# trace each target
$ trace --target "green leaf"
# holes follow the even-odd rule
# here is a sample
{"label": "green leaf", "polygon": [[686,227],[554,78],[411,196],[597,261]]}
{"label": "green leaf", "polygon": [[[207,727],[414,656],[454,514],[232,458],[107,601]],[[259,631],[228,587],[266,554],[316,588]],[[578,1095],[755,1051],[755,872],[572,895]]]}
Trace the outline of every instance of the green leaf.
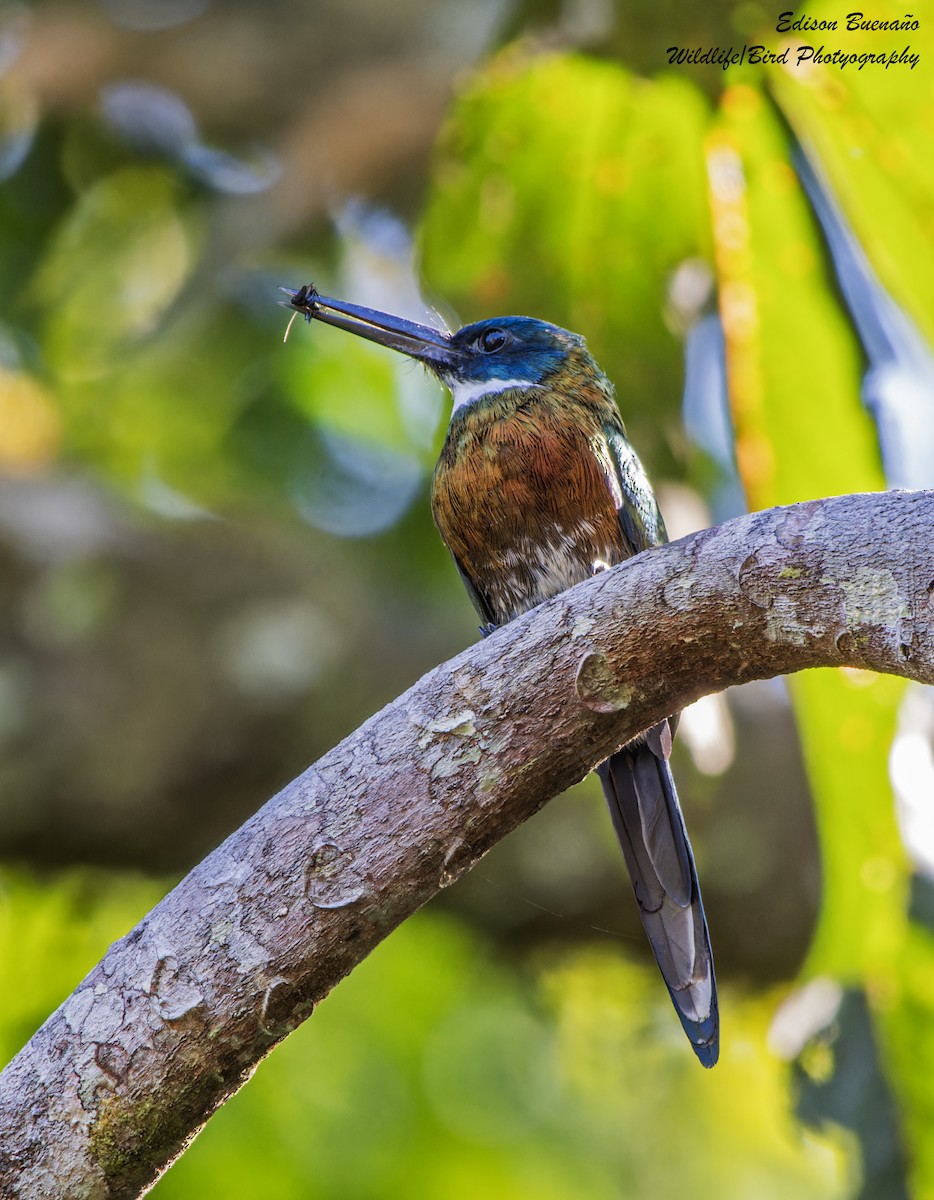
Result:
{"label": "green leaf", "polygon": [[668,278],[686,257],[698,255],[710,241],[701,145],[708,114],[705,101],[689,82],[669,77],[652,82],[635,78],[618,65],[574,56],[529,58],[515,50],[498,57],[476,77],[454,108],[435,163],[434,182],[421,232],[424,267],[430,286],[458,306],[466,320],[508,312],[526,312],[586,333],[590,347],[617,387],[621,408],[648,460],[656,456],[666,418],[678,420],[681,386],[681,349],[663,316]]}
{"label": "green leaf", "polygon": [[[776,97],[804,145],[815,154],[862,247],[892,295],[908,310],[930,339],[934,339],[934,146],[930,89],[930,64],[934,55],[934,21],[922,16],[918,30],[904,32],[840,31],[834,36],[840,49],[853,54],[911,51],[921,56],[914,70],[903,62],[884,68],[872,65],[842,69],[827,66],[777,73],[773,80]],[[893,20],[905,19],[905,8],[890,1],[876,5],[866,17]],[[838,7],[823,3],[808,13],[816,18],[843,19]]]}
{"label": "green leaf", "polygon": [[47,331],[44,340],[47,362],[63,382],[96,378],[119,369],[124,352],[154,332],[163,313],[181,288],[191,266],[189,233],[177,210],[175,182],[167,171],[152,167],[131,167],[115,172],[85,191],[58,231],[34,281],[33,295],[46,313]]}
{"label": "green leaf", "polygon": [[[852,491],[876,490],[884,485],[875,430],[860,400],[861,349],[840,305],[814,217],[790,165],[788,137],[759,91],[739,84],[725,92],[721,118],[708,143],[708,161],[730,391],[739,466],[753,508]],[[903,686],[900,681],[837,671],[806,672],[791,681],[799,730],[817,807],[823,864],[824,904],[808,964],[809,973],[827,972],[852,980],[889,970],[904,932],[905,859],[895,821],[886,761]]]}

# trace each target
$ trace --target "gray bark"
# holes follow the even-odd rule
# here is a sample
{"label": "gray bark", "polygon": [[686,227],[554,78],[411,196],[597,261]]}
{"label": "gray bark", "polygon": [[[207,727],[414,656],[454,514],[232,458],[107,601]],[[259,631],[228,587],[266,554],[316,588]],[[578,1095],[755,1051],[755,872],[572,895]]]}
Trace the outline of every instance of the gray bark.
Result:
{"label": "gray bark", "polygon": [[851,665],[934,683],[934,491],[838,497],[754,514],[648,552],[565,593],[429,673],[288,786],[183,880],[135,929],[117,943],[0,1075],[0,1195],[7,1197],[134,1197],[144,1192],[277,1042],[310,1015],[316,1003],[394,927],[467,869],[499,839],[642,729],[702,695],[732,684],[818,666]]}

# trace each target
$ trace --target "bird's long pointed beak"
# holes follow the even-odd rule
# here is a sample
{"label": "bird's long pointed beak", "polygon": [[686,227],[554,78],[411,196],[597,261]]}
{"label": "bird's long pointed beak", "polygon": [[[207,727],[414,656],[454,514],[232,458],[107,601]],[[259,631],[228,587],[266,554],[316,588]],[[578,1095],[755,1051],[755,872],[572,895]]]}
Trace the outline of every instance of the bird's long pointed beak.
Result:
{"label": "bird's long pointed beak", "polygon": [[310,320],[315,319],[403,353],[442,373],[451,368],[460,356],[458,351],[452,346],[450,336],[443,331],[369,308],[319,295],[311,284],[296,290],[279,288],[291,298],[287,305]]}

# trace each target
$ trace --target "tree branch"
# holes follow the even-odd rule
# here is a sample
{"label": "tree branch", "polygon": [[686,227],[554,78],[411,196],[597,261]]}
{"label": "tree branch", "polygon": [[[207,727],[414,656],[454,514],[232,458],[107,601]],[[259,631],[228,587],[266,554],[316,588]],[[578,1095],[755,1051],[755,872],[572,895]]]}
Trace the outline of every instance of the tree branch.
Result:
{"label": "tree branch", "polygon": [[19,1197],[132,1197],[141,1194],[180,1153],[213,1111],[241,1085],[267,1051],[309,1015],[318,1001],[395,926],[462,873],[503,836],[640,730],[700,696],[732,684],[818,666],[848,665],[934,683],[934,492],[898,492],[833,498],[750,515],[640,556],[565,593],[429,673],[287,787],[184,879],[134,930],[116,944],[0,1075],[0,1195]]}

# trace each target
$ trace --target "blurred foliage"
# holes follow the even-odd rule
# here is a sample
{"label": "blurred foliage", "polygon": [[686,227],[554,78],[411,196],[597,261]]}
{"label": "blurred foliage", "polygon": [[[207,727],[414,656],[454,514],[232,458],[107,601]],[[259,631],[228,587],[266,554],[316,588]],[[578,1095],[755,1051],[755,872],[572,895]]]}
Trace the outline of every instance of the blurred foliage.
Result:
{"label": "blurred foliage", "polygon": [[[924,266],[930,250],[930,232],[934,210],[934,165],[930,153],[934,104],[929,89],[917,77],[916,71],[887,70],[884,85],[869,86],[844,72],[806,72],[795,87],[783,74],[775,79],[775,92],[787,120],[815,151],[859,239],[885,283],[927,335],[934,339],[934,278],[929,270],[919,268],[919,250]],[[909,39],[925,60],[934,39],[927,21]],[[862,53],[878,50],[871,31],[851,34],[852,51]]]}
{"label": "blurred foliage", "polygon": [[[390,1198],[418,1188],[438,1198],[483,1194],[517,1197],[615,1196],[622,1185],[666,1193],[693,1185],[728,1198],[784,1196],[791,1186],[805,1200],[836,1195],[837,1152],[813,1142],[802,1148],[789,1118],[788,1082],[779,1061],[760,1052],[773,1001],[766,998],[744,1005],[715,1076],[701,1075],[684,1051],[667,999],[644,970],[622,960],[615,946],[556,957],[545,952],[520,973],[490,943],[452,917],[426,913],[414,918],[354,972],[308,1023],[272,1054],[246,1089],[214,1117],[192,1148],[152,1192],[166,1198],[214,1194],[301,1197],[314,1194]],[[6,870],[0,900],[6,1058],[94,962],[107,943],[134,923],[158,897],[154,883],[73,873],[51,882]],[[664,1154],[654,1142],[659,1125],[669,1130]],[[740,1118],[736,1094],[745,1096]]]}
{"label": "blurred foliage", "polygon": [[[842,492],[875,490],[885,485],[872,420],[858,403],[862,363],[858,339],[835,298],[816,223],[791,165],[788,137],[759,91],[740,84],[724,93],[722,115],[707,140],[715,228],[722,231],[716,248],[731,404],[739,469],[752,507],[759,508]],[[861,672],[805,672],[791,681],[822,833],[824,900],[809,969],[851,979],[891,962],[905,913],[905,866],[892,805],[877,802],[889,792],[887,759],[903,684]],[[829,455],[824,437],[814,437],[812,403],[802,403],[802,378],[787,369],[789,344],[807,367],[805,395],[820,396],[821,420],[833,432],[834,450]]]}
{"label": "blurred foliage", "polygon": [[698,152],[707,118],[705,101],[686,80],[668,76],[655,81],[639,80],[611,64],[562,55],[529,61],[519,50],[495,60],[470,84],[443,136],[422,233],[423,266],[430,284],[455,303],[467,322],[493,312],[547,312],[556,323],[587,331],[589,345],[623,397],[630,434],[650,460],[673,469],[664,435],[679,418],[680,368],[677,336],[666,324],[660,287],[688,255],[709,254],[709,220],[702,158]]}
{"label": "blurred foliage", "polygon": [[[703,503],[757,507],[885,485],[877,424],[890,418],[866,394],[871,351],[826,226],[802,184],[801,153],[840,210],[839,231],[865,258],[863,307],[878,320],[881,290],[930,338],[933,286],[931,29],[895,37],[923,55],[919,70],[666,68],[666,45],[785,44],[762,5],[556,2],[235,3],[78,0],[0,10],[0,850],[24,865],[2,870],[0,1037],[9,1056],[161,889],[127,867],[174,872],[197,858],[274,789],[472,634],[476,619],[428,519],[424,487],[442,434],[439,390],[422,373],[363,342],[296,322],[285,347],[276,287],[315,280],[334,293],[424,319],[404,222],[335,199],[360,191],[415,223],[426,288],[465,319],[526,310],[583,332],[616,385],[629,431],[662,488],[673,529],[704,521]],[[464,882],[382,945],[224,1108],[155,1191],[158,1196],[643,1195],[934,1197],[933,934],[895,824],[887,761],[904,689],[898,680],[816,671],[791,681],[796,740],[784,688],[761,685],[730,698],[737,748],[711,771],[683,721],[677,770],[695,840],[723,988],[723,1059],[713,1074],[698,1071],[645,954],[612,839],[590,782],[559,800]],[[845,50],[889,49],[889,34],[835,34]],[[34,868],[35,864],[107,863],[123,872]],[[679,401],[694,389],[693,433]],[[445,80],[467,66],[452,103]],[[808,17],[841,17],[823,2]]]}
{"label": "blurred foliage", "polygon": [[0,874],[0,974],[3,996],[0,1053],[5,1064],[103,954],[112,941],[124,934],[161,898],[161,891],[154,881],[100,872],[71,872],[52,878],[34,875],[22,869],[4,868]]}

